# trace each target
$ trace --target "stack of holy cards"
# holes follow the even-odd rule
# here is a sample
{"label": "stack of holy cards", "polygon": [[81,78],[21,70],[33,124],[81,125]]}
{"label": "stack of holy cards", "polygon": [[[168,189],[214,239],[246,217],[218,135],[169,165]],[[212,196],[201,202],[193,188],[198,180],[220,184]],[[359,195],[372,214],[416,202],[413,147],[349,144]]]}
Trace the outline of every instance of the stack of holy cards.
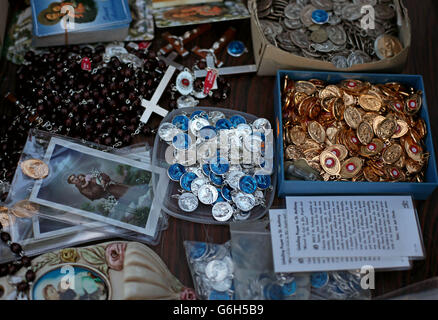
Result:
{"label": "stack of holy cards", "polygon": [[415,208],[410,196],[370,196],[340,197],[330,196],[328,197],[290,197],[286,198],[287,210],[270,210],[270,221],[274,266],[276,272],[307,272],[353,270],[369,267],[378,270],[410,269],[412,260],[424,259],[424,255],[422,239]]}
{"label": "stack of holy cards", "polygon": [[129,7],[128,0],[75,0],[65,1],[43,0],[31,0],[32,13],[33,19],[33,45],[38,47],[100,42],[123,41],[128,35],[129,26],[132,20],[131,13]]}

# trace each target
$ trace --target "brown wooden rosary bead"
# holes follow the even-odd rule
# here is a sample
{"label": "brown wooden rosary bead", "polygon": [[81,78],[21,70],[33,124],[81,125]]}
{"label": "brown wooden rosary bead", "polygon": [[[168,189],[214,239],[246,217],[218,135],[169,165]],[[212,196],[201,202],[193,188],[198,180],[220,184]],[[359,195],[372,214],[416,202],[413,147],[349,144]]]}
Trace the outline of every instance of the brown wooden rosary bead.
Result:
{"label": "brown wooden rosary bead", "polygon": [[10,247],[11,251],[15,254],[20,254],[22,251],[22,246],[17,243],[12,243]]}
{"label": "brown wooden rosary bead", "polygon": [[1,231],[0,238],[3,242],[7,242],[11,240],[11,236],[8,234],[10,233],[2,232]]}
{"label": "brown wooden rosary bead", "polygon": [[25,277],[28,283],[29,282],[33,282],[35,280],[36,276],[35,272],[32,270],[28,270],[25,275]]}
{"label": "brown wooden rosary bead", "polygon": [[17,286],[17,291],[22,292],[24,292],[28,290],[29,288],[29,284],[25,281],[20,282]]}
{"label": "brown wooden rosary bead", "polygon": [[31,259],[29,257],[25,256],[24,255],[21,259],[21,261],[23,265],[23,266],[28,267],[32,266],[31,265]]}

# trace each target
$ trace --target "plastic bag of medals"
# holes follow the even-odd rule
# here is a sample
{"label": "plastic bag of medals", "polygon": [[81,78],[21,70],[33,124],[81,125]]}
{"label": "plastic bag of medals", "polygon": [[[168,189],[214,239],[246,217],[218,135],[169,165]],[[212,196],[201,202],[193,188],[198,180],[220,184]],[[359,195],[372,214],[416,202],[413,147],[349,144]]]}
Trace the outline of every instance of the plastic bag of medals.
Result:
{"label": "plastic bag of medals", "polygon": [[234,300],[234,265],[231,256],[230,245],[229,241],[223,245],[203,242],[184,241],[187,259],[189,267],[198,299],[207,300]]}
{"label": "plastic bag of medals", "polygon": [[164,176],[165,172],[153,169],[150,163],[150,150],[147,145],[137,145],[117,150],[113,148],[33,129],[30,133],[20,159],[4,206],[8,208],[10,224],[12,226],[11,235],[15,241],[23,243],[24,248],[29,250],[29,255],[36,254],[53,249],[64,244],[78,243],[99,237],[115,236],[151,244],[158,243],[161,231],[167,227],[167,218],[162,214],[153,194],[152,176],[159,175]]}
{"label": "plastic bag of medals", "polygon": [[291,273],[275,273],[273,265],[271,235],[269,229],[269,219],[241,224],[234,223],[230,225],[232,260],[234,264],[234,274],[235,296],[237,300],[337,300],[368,299],[371,291],[362,289],[360,285],[361,277],[360,273],[355,271],[337,272]]}
{"label": "plastic bag of medals", "polygon": [[166,189],[154,182],[155,189],[165,212],[176,217],[194,222],[212,224],[223,224],[233,221],[257,219],[265,215],[273,200],[276,178],[273,162],[273,134],[268,120],[240,112],[227,109],[201,107],[197,108],[187,108],[175,110],[166,116],[159,127],[153,150],[153,165],[165,168],[168,174]]}
{"label": "plastic bag of medals", "polygon": [[398,83],[374,84],[357,80],[344,80],[337,84],[328,84],[316,79],[308,81],[293,81],[286,76],[284,81],[283,108],[283,138],[285,154],[285,175],[288,180],[320,180],[384,182],[424,182],[429,155],[425,150],[424,140],[427,133],[427,123],[418,115],[422,105],[422,92]]}
{"label": "plastic bag of medals", "polygon": [[[298,56],[330,62],[337,68],[349,68],[354,65],[368,63],[394,57],[403,50],[403,46],[398,37],[397,16],[398,0],[320,0],[257,0],[257,10],[259,21],[266,39],[273,45]],[[364,17],[374,12],[375,19]]]}

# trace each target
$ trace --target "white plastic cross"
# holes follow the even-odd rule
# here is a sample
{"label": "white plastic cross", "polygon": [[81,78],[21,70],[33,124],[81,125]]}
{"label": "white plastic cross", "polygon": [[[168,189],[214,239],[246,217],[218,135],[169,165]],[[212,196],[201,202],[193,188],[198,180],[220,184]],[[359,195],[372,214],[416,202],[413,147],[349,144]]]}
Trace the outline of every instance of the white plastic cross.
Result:
{"label": "white plastic cross", "polygon": [[147,123],[152,113],[156,113],[164,117],[168,114],[168,110],[162,108],[157,104],[171,79],[176,69],[174,66],[168,66],[165,74],[159,84],[150,101],[143,99],[141,104],[145,108],[145,112],[143,114],[140,120],[142,123]]}

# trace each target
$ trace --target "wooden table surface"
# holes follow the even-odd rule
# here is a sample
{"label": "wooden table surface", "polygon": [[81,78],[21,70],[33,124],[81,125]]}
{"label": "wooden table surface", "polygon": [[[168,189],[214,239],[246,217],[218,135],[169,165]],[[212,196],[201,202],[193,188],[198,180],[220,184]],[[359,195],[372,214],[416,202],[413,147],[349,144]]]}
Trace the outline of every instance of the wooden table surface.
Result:
{"label": "wooden table surface", "polygon": [[[438,115],[438,92],[437,88],[438,80],[438,33],[436,29],[438,25],[438,1],[428,0],[417,1],[413,0],[405,0],[411,20],[412,28],[412,42],[408,61],[403,73],[423,75],[425,84],[433,135],[437,137],[438,129],[437,121]],[[425,260],[414,262],[411,271],[384,272],[376,274],[376,288],[373,293],[375,297],[423,280],[438,276],[438,190],[426,201],[417,202],[417,208],[422,231],[426,255]],[[175,276],[186,286],[193,286],[189,269],[187,263],[183,244],[184,240],[203,241],[218,243],[223,243],[230,240],[229,228],[225,226],[202,225],[168,217],[168,228],[162,232],[160,241],[157,245],[152,247],[164,261]],[[274,77],[259,77],[254,74],[227,77],[232,87],[231,96],[224,102],[215,106],[239,110],[269,119],[272,123],[274,122],[273,101]],[[249,49],[249,53],[238,59],[220,55],[225,61],[225,66],[254,63],[252,52],[249,21],[230,23],[237,28],[236,38],[245,42]],[[208,48],[217,40],[228,27],[228,23],[216,23],[209,36],[205,36],[195,42],[202,48]],[[165,43],[160,36],[161,30],[158,29],[153,44],[153,49],[158,49]],[[171,33],[181,34],[190,28],[183,27],[170,29]],[[285,202],[281,199],[276,199],[273,208],[285,208]],[[193,62],[193,54],[191,57],[178,61],[187,66],[191,66]],[[202,101],[202,105],[215,105],[209,101]],[[155,115],[152,121],[157,123],[161,120]],[[9,81],[14,78],[10,73]],[[7,69],[14,70],[13,66]]]}

